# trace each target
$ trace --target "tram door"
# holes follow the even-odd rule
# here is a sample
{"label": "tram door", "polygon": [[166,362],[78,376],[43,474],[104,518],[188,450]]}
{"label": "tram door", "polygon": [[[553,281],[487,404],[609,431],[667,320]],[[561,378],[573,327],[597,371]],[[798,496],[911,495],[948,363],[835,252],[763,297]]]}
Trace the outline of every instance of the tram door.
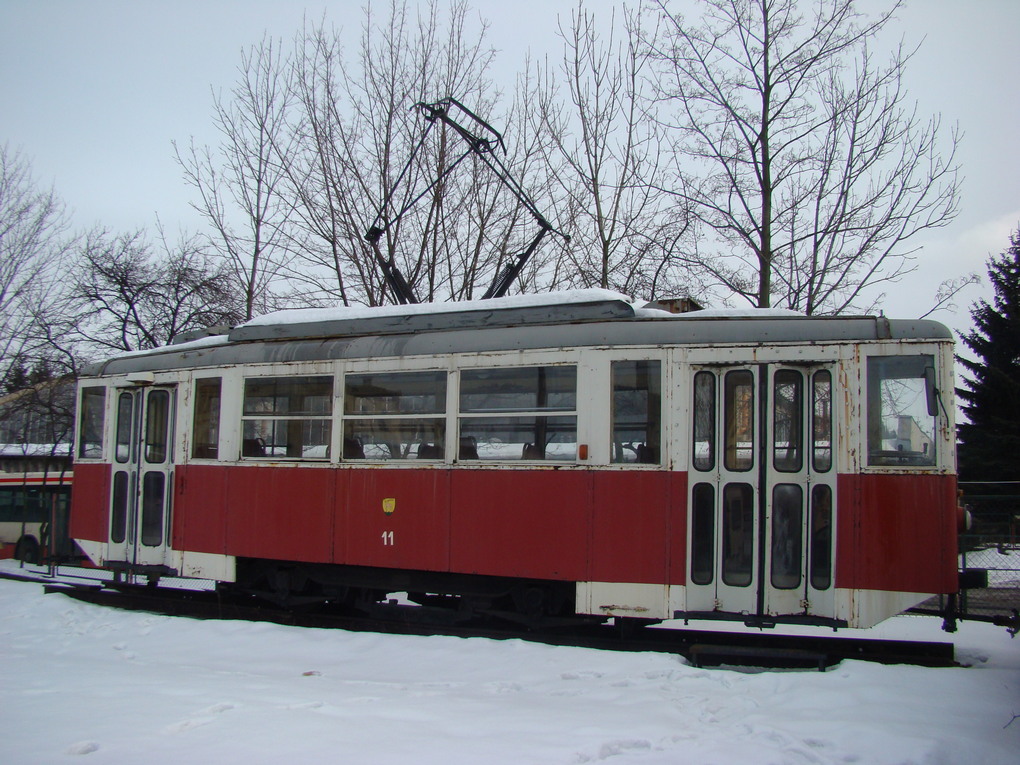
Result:
{"label": "tram door", "polygon": [[712,611],[765,617],[787,615],[833,617],[833,543],[835,483],[832,392],[834,370],[828,366],[790,366],[775,364],[757,364],[742,366],[703,367],[693,370],[689,480],[690,538],[687,604],[688,613]]}
{"label": "tram door", "polygon": [[171,496],[173,481],[172,445],[175,399],[175,389],[164,387],[122,389],[118,392],[116,415],[116,437],[111,498],[108,560],[142,566],[160,566],[166,563],[169,540]]}

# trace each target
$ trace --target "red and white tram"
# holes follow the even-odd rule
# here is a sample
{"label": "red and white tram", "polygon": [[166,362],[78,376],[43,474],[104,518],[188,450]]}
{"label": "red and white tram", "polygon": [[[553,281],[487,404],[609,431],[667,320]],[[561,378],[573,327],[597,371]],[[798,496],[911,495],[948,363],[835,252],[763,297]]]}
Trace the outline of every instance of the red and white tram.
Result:
{"label": "red and white tram", "polygon": [[80,380],[72,534],[96,564],[146,573],[195,577],[323,599],[380,599],[403,590],[421,602],[540,615],[580,614],[632,619],[729,618],[760,625],[783,621],[866,628],[929,597],[957,590],[956,502],[951,333],[937,322],[860,318],[815,318],[774,311],[668,313],[635,305],[616,293],[596,290],[475,302],[275,313],[217,335],[110,359]]}

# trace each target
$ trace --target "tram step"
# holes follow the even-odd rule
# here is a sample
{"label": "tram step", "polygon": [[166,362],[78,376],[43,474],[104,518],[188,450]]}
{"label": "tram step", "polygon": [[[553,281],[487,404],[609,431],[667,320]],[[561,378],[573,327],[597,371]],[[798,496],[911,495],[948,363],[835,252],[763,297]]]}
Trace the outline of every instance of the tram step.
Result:
{"label": "tram step", "polygon": [[820,671],[825,671],[828,659],[827,654],[815,651],[799,649],[772,647],[706,644],[695,644],[690,647],[687,657],[695,667],[718,666],[724,664],[743,666],[782,667],[804,667],[815,666]]}

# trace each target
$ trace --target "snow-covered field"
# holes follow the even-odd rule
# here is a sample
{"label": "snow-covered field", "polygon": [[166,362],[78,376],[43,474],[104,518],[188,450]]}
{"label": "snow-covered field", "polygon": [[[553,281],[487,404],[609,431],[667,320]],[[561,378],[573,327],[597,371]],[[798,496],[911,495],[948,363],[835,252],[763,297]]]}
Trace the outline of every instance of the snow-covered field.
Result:
{"label": "snow-covered field", "polygon": [[971,765],[1020,762],[1020,638],[990,625],[964,624],[954,637],[939,632],[939,619],[901,616],[879,627],[875,636],[955,641],[963,668],[931,669],[848,661],[826,672],[700,670],[673,656],[552,647],[519,641],[378,635],[238,622],[204,621],[117,611],[42,593],[40,585],[0,580],[0,761],[7,763],[69,763],[79,755],[89,763],[246,763],[509,763],[731,763]]}

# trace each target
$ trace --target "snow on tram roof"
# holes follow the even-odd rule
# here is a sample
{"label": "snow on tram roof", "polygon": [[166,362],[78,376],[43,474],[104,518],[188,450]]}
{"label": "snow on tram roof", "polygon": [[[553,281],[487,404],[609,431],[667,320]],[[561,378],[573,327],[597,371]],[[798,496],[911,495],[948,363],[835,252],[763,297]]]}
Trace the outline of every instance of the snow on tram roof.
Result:
{"label": "snow on tram roof", "polygon": [[402,305],[368,306],[286,309],[268,313],[254,318],[238,327],[248,327],[291,324],[309,324],[321,322],[344,321],[471,312],[476,311],[494,311],[519,308],[554,307],[612,302],[636,306],[630,297],[614,291],[602,289],[585,289],[556,292],[520,295],[493,299],[426,303]]}
{"label": "snow on tram roof", "polygon": [[857,341],[884,339],[952,340],[952,333],[939,323],[925,320],[894,320],[872,316],[811,317],[787,309],[703,309],[677,315],[609,290],[594,289],[528,295],[486,300],[375,307],[296,309],[270,313],[233,328],[216,328],[179,337],[170,346],[122,354],[89,367],[86,376],[209,366],[350,358],[366,358],[606,345],[722,344]]}
{"label": "snow on tram roof", "polygon": [[517,296],[483,300],[374,307],[303,309],[279,311],[256,318],[231,330],[228,335],[232,341],[292,339],[315,337],[346,337],[531,324],[553,324],[633,318],[640,309],[627,296],[607,290],[593,289]]}

